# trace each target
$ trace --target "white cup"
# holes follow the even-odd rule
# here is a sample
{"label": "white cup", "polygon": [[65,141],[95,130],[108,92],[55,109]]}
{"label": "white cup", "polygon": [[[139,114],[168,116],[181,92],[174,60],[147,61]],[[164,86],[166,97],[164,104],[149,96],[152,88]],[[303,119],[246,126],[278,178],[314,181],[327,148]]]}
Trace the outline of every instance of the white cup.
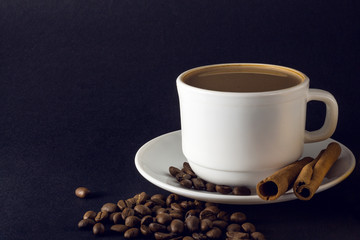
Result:
{"label": "white cup", "polygon": [[[205,66],[191,69],[181,74],[176,80],[179,97],[181,122],[182,144],[183,152],[193,170],[200,178],[213,183],[233,186],[244,185],[252,188],[261,180],[270,175],[278,169],[298,159],[302,154],[304,143],[309,143],[324,140],[330,137],[336,129],[338,114],[338,107],[335,98],[328,92],[317,89],[309,89],[309,79],[305,74],[293,69],[276,65],[245,63],[223,64]],[[323,126],[318,130],[310,132],[305,130],[307,102],[314,100],[324,102],[326,106],[326,116]]]}

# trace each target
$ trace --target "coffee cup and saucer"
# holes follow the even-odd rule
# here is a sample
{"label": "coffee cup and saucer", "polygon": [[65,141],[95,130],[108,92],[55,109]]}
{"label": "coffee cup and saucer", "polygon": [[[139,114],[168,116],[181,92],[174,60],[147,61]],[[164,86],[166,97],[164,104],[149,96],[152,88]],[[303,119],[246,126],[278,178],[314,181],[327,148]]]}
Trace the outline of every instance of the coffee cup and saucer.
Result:
{"label": "coffee cup and saucer", "polygon": [[[179,96],[181,123],[181,130],[162,135],[148,142],[139,149],[135,157],[135,164],[141,175],[154,184],[166,190],[187,197],[205,201],[230,204],[260,204],[269,203],[257,197],[255,189],[257,183],[281,168],[304,156],[314,157],[331,142],[336,141],[330,138],[336,129],[338,114],[338,108],[336,100],[329,92],[318,89],[309,89],[309,78],[304,74],[294,69],[270,64],[236,63],[211,65],[191,69],[181,74],[176,81]],[[170,166],[181,167],[183,162],[188,162],[198,177],[215,184],[233,186],[245,186],[252,190],[250,196],[229,195],[184,188],[168,172]],[[330,188],[342,181],[351,174],[355,166],[355,158],[351,151],[339,142],[342,149],[341,155],[325,177],[317,192]],[[326,113],[324,124],[319,130],[309,132],[305,130],[307,102],[314,100],[325,103]],[[297,199],[290,189],[273,203]]]}

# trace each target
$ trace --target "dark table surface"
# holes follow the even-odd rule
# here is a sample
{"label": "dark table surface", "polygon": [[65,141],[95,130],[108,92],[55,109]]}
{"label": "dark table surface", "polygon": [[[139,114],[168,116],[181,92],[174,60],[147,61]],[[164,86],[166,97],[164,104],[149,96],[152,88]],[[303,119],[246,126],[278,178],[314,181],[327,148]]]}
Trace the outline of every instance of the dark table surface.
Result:
{"label": "dark table surface", "polygon": [[[135,152],[147,141],[162,134],[180,129],[178,98],[175,85],[176,76],[190,68],[207,64],[237,62],[257,62],[277,64],[296,68],[311,77],[311,87],[323,89],[333,93],[339,103],[339,120],[337,129],[332,137],[344,144],[359,158],[359,78],[360,54],[359,1],[227,1],[83,1],[29,1],[5,0],[0,2],[0,222],[0,239],[90,239],[94,237],[90,232],[77,230],[77,223],[87,209],[99,210],[103,203],[131,197],[138,192],[145,191],[151,194],[167,192],[146,181],[137,171],[134,164]],[[227,206],[233,210],[242,210],[269,239],[360,239],[360,175],[358,166],[346,180],[332,188],[318,194],[307,203],[299,200],[267,205]],[[310,102],[306,127],[311,130],[321,127],[324,116],[324,105]],[[76,198],[73,191],[79,186],[86,186],[96,194],[85,200]],[[109,233],[103,239],[120,238]]]}

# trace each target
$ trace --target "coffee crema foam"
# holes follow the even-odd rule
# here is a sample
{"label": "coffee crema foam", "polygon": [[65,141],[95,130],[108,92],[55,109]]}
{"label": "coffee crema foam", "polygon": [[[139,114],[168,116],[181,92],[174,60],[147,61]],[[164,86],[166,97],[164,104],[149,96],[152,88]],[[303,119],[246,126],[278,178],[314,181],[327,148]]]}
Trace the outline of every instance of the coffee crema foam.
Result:
{"label": "coffee crema foam", "polygon": [[194,87],[209,90],[227,92],[259,92],[274,91],[293,87],[304,81],[303,77],[295,72],[280,68],[265,68],[261,65],[257,66],[242,66],[229,66],[213,67],[196,70],[187,74],[184,78],[184,83]]}

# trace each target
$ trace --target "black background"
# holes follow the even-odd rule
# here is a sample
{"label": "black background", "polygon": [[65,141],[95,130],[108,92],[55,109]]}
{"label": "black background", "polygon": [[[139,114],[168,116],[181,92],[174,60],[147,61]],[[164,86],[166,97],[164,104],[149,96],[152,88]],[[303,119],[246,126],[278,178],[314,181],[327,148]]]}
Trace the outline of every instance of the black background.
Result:
{"label": "black background", "polygon": [[[134,164],[134,153],[147,141],[162,134],[180,129],[180,121],[175,79],[182,72],[193,67],[209,64],[235,62],[255,62],[277,64],[299,69],[311,78],[311,88],[320,88],[333,93],[339,104],[339,123],[333,138],[348,146],[359,159],[359,60],[360,54],[359,3],[355,1],[125,1],[96,0],[33,1],[0,0],[0,222],[0,239],[92,239],[92,233],[78,230],[77,223],[87,209],[97,210],[105,203],[128,198],[139,192],[167,193],[145,180],[137,171]],[[358,239],[360,235],[360,219],[359,170],[357,166],[352,175],[340,184],[315,196],[311,201],[303,202],[298,200],[268,205],[242,206],[230,206],[231,209],[244,211],[248,217],[268,239]],[[307,129],[312,130],[321,127],[325,110],[321,103],[309,103]],[[86,186],[95,193],[93,198],[83,200],[75,197],[74,191],[77,186]],[[120,238],[111,234],[102,238],[107,239]]]}

